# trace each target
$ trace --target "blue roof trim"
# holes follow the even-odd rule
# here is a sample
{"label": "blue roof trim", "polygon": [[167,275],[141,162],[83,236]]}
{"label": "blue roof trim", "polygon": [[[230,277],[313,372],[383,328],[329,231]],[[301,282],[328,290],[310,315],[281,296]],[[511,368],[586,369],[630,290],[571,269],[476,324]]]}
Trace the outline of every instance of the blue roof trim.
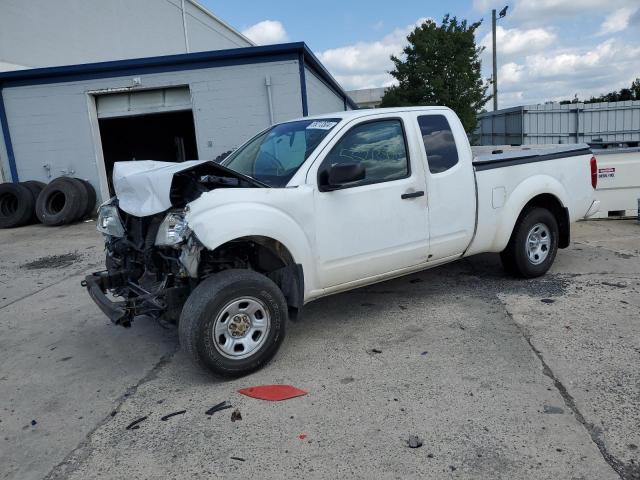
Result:
{"label": "blue roof trim", "polygon": [[307,118],[308,114],[308,109],[307,86],[306,81],[305,62],[304,53],[301,52],[299,55],[298,60],[300,80],[301,95],[302,107],[302,116]]}
{"label": "blue roof trim", "polygon": [[17,183],[19,180],[13,148],[10,136],[7,117],[2,94],[2,90],[0,87],[0,125],[2,130],[5,146],[7,153],[10,171],[13,183]]}
{"label": "blue roof trim", "polygon": [[358,108],[304,42],[294,42],[274,45],[238,48],[232,49],[123,60],[55,67],[20,70],[0,73],[0,88],[25,85],[55,83],[78,80],[104,78],[136,74],[155,73],[170,71],[266,62],[293,59],[298,59],[301,54],[304,58],[304,64],[311,68],[341,96],[345,98],[351,108]]}
{"label": "blue roof trim", "polygon": [[[58,83],[88,79],[109,78],[121,76],[157,73],[244,64],[261,63],[275,61],[296,59],[301,47],[292,49],[289,44],[261,47],[251,47],[217,51],[144,58],[56,67],[51,67],[0,73],[0,87],[7,87],[40,84]],[[273,48],[286,46],[290,48]]]}

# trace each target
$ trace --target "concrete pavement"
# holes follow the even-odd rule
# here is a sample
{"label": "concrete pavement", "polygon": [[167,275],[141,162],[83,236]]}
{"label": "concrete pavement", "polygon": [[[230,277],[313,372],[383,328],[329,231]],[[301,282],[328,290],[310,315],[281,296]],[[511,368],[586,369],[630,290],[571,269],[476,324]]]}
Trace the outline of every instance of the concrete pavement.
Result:
{"label": "concrete pavement", "polygon": [[[551,273],[537,280],[521,281],[505,277],[495,255],[484,255],[308,304],[302,321],[288,326],[288,336],[275,360],[260,372],[234,381],[218,381],[193,366],[178,348],[176,332],[148,320],[137,321],[131,330],[111,326],[78,285],[83,273],[101,264],[100,240],[89,223],[57,230],[37,227],[0,231],[0,289],[0,413],[0,479],[77,478],[298,478],[640,478],[640,315],[640,226],[632,221],[594,221],[574,225],[572,247],[560,252]],[[290,383],[309,392],[307,396],[278,403],[262,402],[236,394],[239,388],[268,383]],[[82,256],[43,268],[27,269],[22,266],[41,256],[82,252]],[[226,399],[242,412],[242,421],[230,422],[231,409],[207,416],[205,410]],[[411,450],[404,442],[409,435],[421,436],[424,446]],[[137,430],[125,430],[126,425],[143,415],[148,417]],[[160,417],[180,409],[187,412],[163,422]]]}

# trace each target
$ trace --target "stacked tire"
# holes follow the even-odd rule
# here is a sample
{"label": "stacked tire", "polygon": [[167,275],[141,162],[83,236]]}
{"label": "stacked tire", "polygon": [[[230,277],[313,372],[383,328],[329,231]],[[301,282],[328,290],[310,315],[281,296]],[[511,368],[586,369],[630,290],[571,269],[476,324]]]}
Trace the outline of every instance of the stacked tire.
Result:
{"label": "stacked tire", "polygon": [[12,228],[34,223],[38,220],[45,225],[52,226],[66,225],[89,217],[94,213],[96,204],[96,193],[91,184],[84,180],[70,177],[59,177],[47,185],[37,181],[29,181],[17,183],[6,183],[0,184],[0,228]]}

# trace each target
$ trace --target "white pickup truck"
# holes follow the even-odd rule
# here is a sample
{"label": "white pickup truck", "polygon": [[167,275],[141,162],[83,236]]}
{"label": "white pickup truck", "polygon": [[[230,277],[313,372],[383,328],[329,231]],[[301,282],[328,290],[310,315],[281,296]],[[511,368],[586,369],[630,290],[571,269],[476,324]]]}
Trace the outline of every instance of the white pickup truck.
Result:
{"label": "white pickup truck", "polygon": [[552,264],[558,249],[569,246],[570,223],[594,214],[599,208],[594,196],[597,179],[596,160],[586,145],[567,145],[549,149],[496,151],[475,158],[459,119],[446,107],[416,107],[342,112],[280,123],[256,135],[220,163],[209,161],[174,163],[143,161],[116,163],[113,180],[116,196],[99,208],[98,229],[106,239],[106,270],[87,277],[83,283],[98,306],[116,323],[129,327],[134,317],[144,314],[178,321],[180,342],[195,361],[222,376],[237,376],[253,371],[272,359],[284,337],[287,318],[298,316],[303,305],[318,298],[436,266],[482,252],[499,252],[506,272],[523,277],[542,276]]}

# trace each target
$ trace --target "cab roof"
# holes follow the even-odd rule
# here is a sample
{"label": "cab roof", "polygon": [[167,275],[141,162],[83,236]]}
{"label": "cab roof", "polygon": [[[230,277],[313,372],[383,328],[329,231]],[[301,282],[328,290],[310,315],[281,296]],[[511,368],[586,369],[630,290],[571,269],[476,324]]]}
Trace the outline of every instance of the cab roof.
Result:
{"label": "cab roof", "polygon": [[341,111],[316,115],[311,115],[286,121],[280,123],[287,123],[293,121],[299,121],[315,119],[338,118],[345,120],[350,120],[374,115],[400,113],[405,112],[422,111],[426,112],[431,111],[436,111],[451,110],[447,107],[441,106],[417,106],[413,107],[398,107],[386,108],[364,109]]}

